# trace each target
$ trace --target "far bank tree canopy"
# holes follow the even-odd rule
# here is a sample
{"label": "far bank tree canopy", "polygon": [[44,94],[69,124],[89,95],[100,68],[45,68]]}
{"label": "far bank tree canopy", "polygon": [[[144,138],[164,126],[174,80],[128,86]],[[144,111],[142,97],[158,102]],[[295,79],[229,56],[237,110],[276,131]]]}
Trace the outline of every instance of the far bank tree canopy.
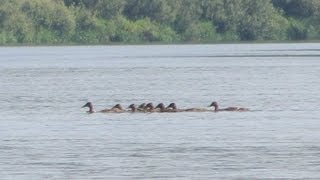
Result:
{"label": "far bank tree canopy", "polygon": [[133,43],[157,42],[162,43],[187,42],[206,43],[210,42],[266,40],[320,40],[320,0],[314,0],[0,0],[0,44],[4,45],[9,44],[83,44]]}

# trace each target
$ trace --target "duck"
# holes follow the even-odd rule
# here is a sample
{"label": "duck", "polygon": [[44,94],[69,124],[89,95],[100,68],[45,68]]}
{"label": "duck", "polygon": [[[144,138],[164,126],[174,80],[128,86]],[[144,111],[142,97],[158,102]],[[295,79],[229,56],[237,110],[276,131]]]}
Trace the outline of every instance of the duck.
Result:
{"label": "duck", "polygon": [[125,112],[125,108],[124,110],[120,104],[117,104],[110,109],[105,109],[100,111],[100,112],[107,113],[120,113]]}
{"label": "duck", "polygon": [[170,108],[173,109],[177,109],[177,107],[175,103],[171,103],[165,108],[170,109]]}
{"label": "duck", "polygon": [[159,108],[155,108],[153,105],[153,103],[149,103],[145,105],[147,106],[144,107],[144,111],[147,112],[160,112],[160,109]]}
{"label": "duck", "polygon": [[248,108],[236,107],[229,107],[220,109],[217,102],[213,101],[215,102],[213,102],[208,106],[210,107],[214,107],[214,111],[216,112],[217,111],[249,111],[249,110]]}
{"label": "duck", "polygon": [[138,106],[138,110],[143,111],[144,111],[146,104],[147,103],[143,103]]}
{"label": "duck", "polygon": [[181,112],[204,112],[208,111],[208,109],[202,108],[195,108],[181,109],[177,109],[177,107],[175,103],[171,103],[167,108],[172,108],[174,110]]}
{"label": "duck", "polygon": [[186,110],[182,109],[178,109],[175,103],[171,103],[165,108],[168,110],[172,110],[169,112],[182,112]]}
{"label": "duck", "polygon": [[175,108],[175,109],[168,106],[167,109],[163,103],[160,103],[155,107],[160,109],[160,112],[178,112],[178,109]]}
{"label": "duck", "polygon": [[142,108],[145,110],[154,109],[153,103],[148,103]]}
{"label": "duck", "polygon": [[128,109],[132,109],[129,111],[133,113],[137,111],[136,105],[134,104],[132,104],[128,106]]}
{"label": "duck", "polygon": [[[106,113],[118,113],[125,112],[125,111],[120,104],[117,104],[110,109],[106,109],[98,111],[97,112]],[[86,112],[90,114],[92,113],[95,113],[96,111],[93,110],[93,106],[92,102],[87,102],[86,104],[82,106],[82,108],[87,107],[89,108],[89,111]]]}

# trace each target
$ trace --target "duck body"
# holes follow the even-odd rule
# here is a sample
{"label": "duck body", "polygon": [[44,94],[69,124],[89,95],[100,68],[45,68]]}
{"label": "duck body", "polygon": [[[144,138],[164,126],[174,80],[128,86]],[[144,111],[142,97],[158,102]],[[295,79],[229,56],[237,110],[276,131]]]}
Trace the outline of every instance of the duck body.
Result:
{"label": "duck body", "polygon": [[211,103],[209,107],[214,107],[214,110],[212,110],[216,112],[221,111],[241,111],[239,112],[244,111],[249,111],[249,110],[248,108],[236,107],[229,107],[220,109],[217,102],[215,102],[215,101]]}
{"label": "duck body", "polygon": [[125,111],[120,104],[117,104],[110,109],[105,109],[100,111],[100,112],[105,113],[120,113],[125,112]]}
{"label": "duck body", "polygon": [[204,112],[208,111],[208,109],[202,108],[194,108],[182,109],[178,109],[175,103],[171,103],[167,108],[170,108],[176,111],[177,112]]}
{"label": "duck body", "polygon": [[227,108],[219,109],[216,111],[247,111],[249,110],[245,108],[233,107],[229,107]]}
{"label": "duck body", "polygon": [[93,108],[93,106],[91,102],[87,102],[83,107],[82,105],[82,108],[87,107],[89,108],[89,112],[88,110],[87,113],[91,113],[89,114],[97,112],[104,113],[120,113],[125,112],[125,111],[120,104],[117,104],[110,109],[106,109],[98,111],[94,111]]}
{"label": "duck body", "polygon": [[205,112],[212,111],[204,108],[189,108],[184,110],[186,112]]}

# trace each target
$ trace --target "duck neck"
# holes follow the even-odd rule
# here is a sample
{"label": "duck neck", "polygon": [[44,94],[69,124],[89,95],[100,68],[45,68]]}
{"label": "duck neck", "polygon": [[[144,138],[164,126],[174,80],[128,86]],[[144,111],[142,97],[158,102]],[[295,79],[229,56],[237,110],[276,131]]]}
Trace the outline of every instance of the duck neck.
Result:
{"label": "duck neck", "polygon": [[136,107],[132,107],[131,110],[132,108],[132,112],[136,112]]}
{"label": "duck neck", "polygon": [[144,103],[140,105],[139,104],[138,109],[144,109],[145,107],[145,103]]}
{"label": "duck neck", "polygon": [[93,107],[94,106],[90,105],[88,106],[89,110],[88,112],[90,113],[94,113]]}
{"label": "duck neck", "polygon": [[217,104],[216,104],[214,105],[213,106],[215,111],[218,111],[218,107],[219,108]]}
{"label": "duck neck", "polygon": [[163,106],[159,106],[160,110],[161,111],[165,111],[165,107]]}

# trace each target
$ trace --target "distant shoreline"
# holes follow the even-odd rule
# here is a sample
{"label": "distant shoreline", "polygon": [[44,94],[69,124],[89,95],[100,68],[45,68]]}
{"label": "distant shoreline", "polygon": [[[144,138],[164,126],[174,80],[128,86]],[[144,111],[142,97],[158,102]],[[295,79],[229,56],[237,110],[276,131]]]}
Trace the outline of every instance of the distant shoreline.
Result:
{"label": "distant shoreline", "polygon": [[202,43],[196,42],[184,42],[164,43],[159,42],[131,43],[121,43],[91,44],[87,44],[71,43],[67,43],[47,44],[25,44],[21,43],[9,44],[4,44],[0,45],[0,49],[2,47],[52,47],[73,46],[141,46],[139,45],[144,46],[148,45],[152,46],[159,45],[207,45],[231,44],[291,44],[312,43],[320,43],[320,40],[305,40],[301,41],[233,41],[213,42],[206,42]]}

